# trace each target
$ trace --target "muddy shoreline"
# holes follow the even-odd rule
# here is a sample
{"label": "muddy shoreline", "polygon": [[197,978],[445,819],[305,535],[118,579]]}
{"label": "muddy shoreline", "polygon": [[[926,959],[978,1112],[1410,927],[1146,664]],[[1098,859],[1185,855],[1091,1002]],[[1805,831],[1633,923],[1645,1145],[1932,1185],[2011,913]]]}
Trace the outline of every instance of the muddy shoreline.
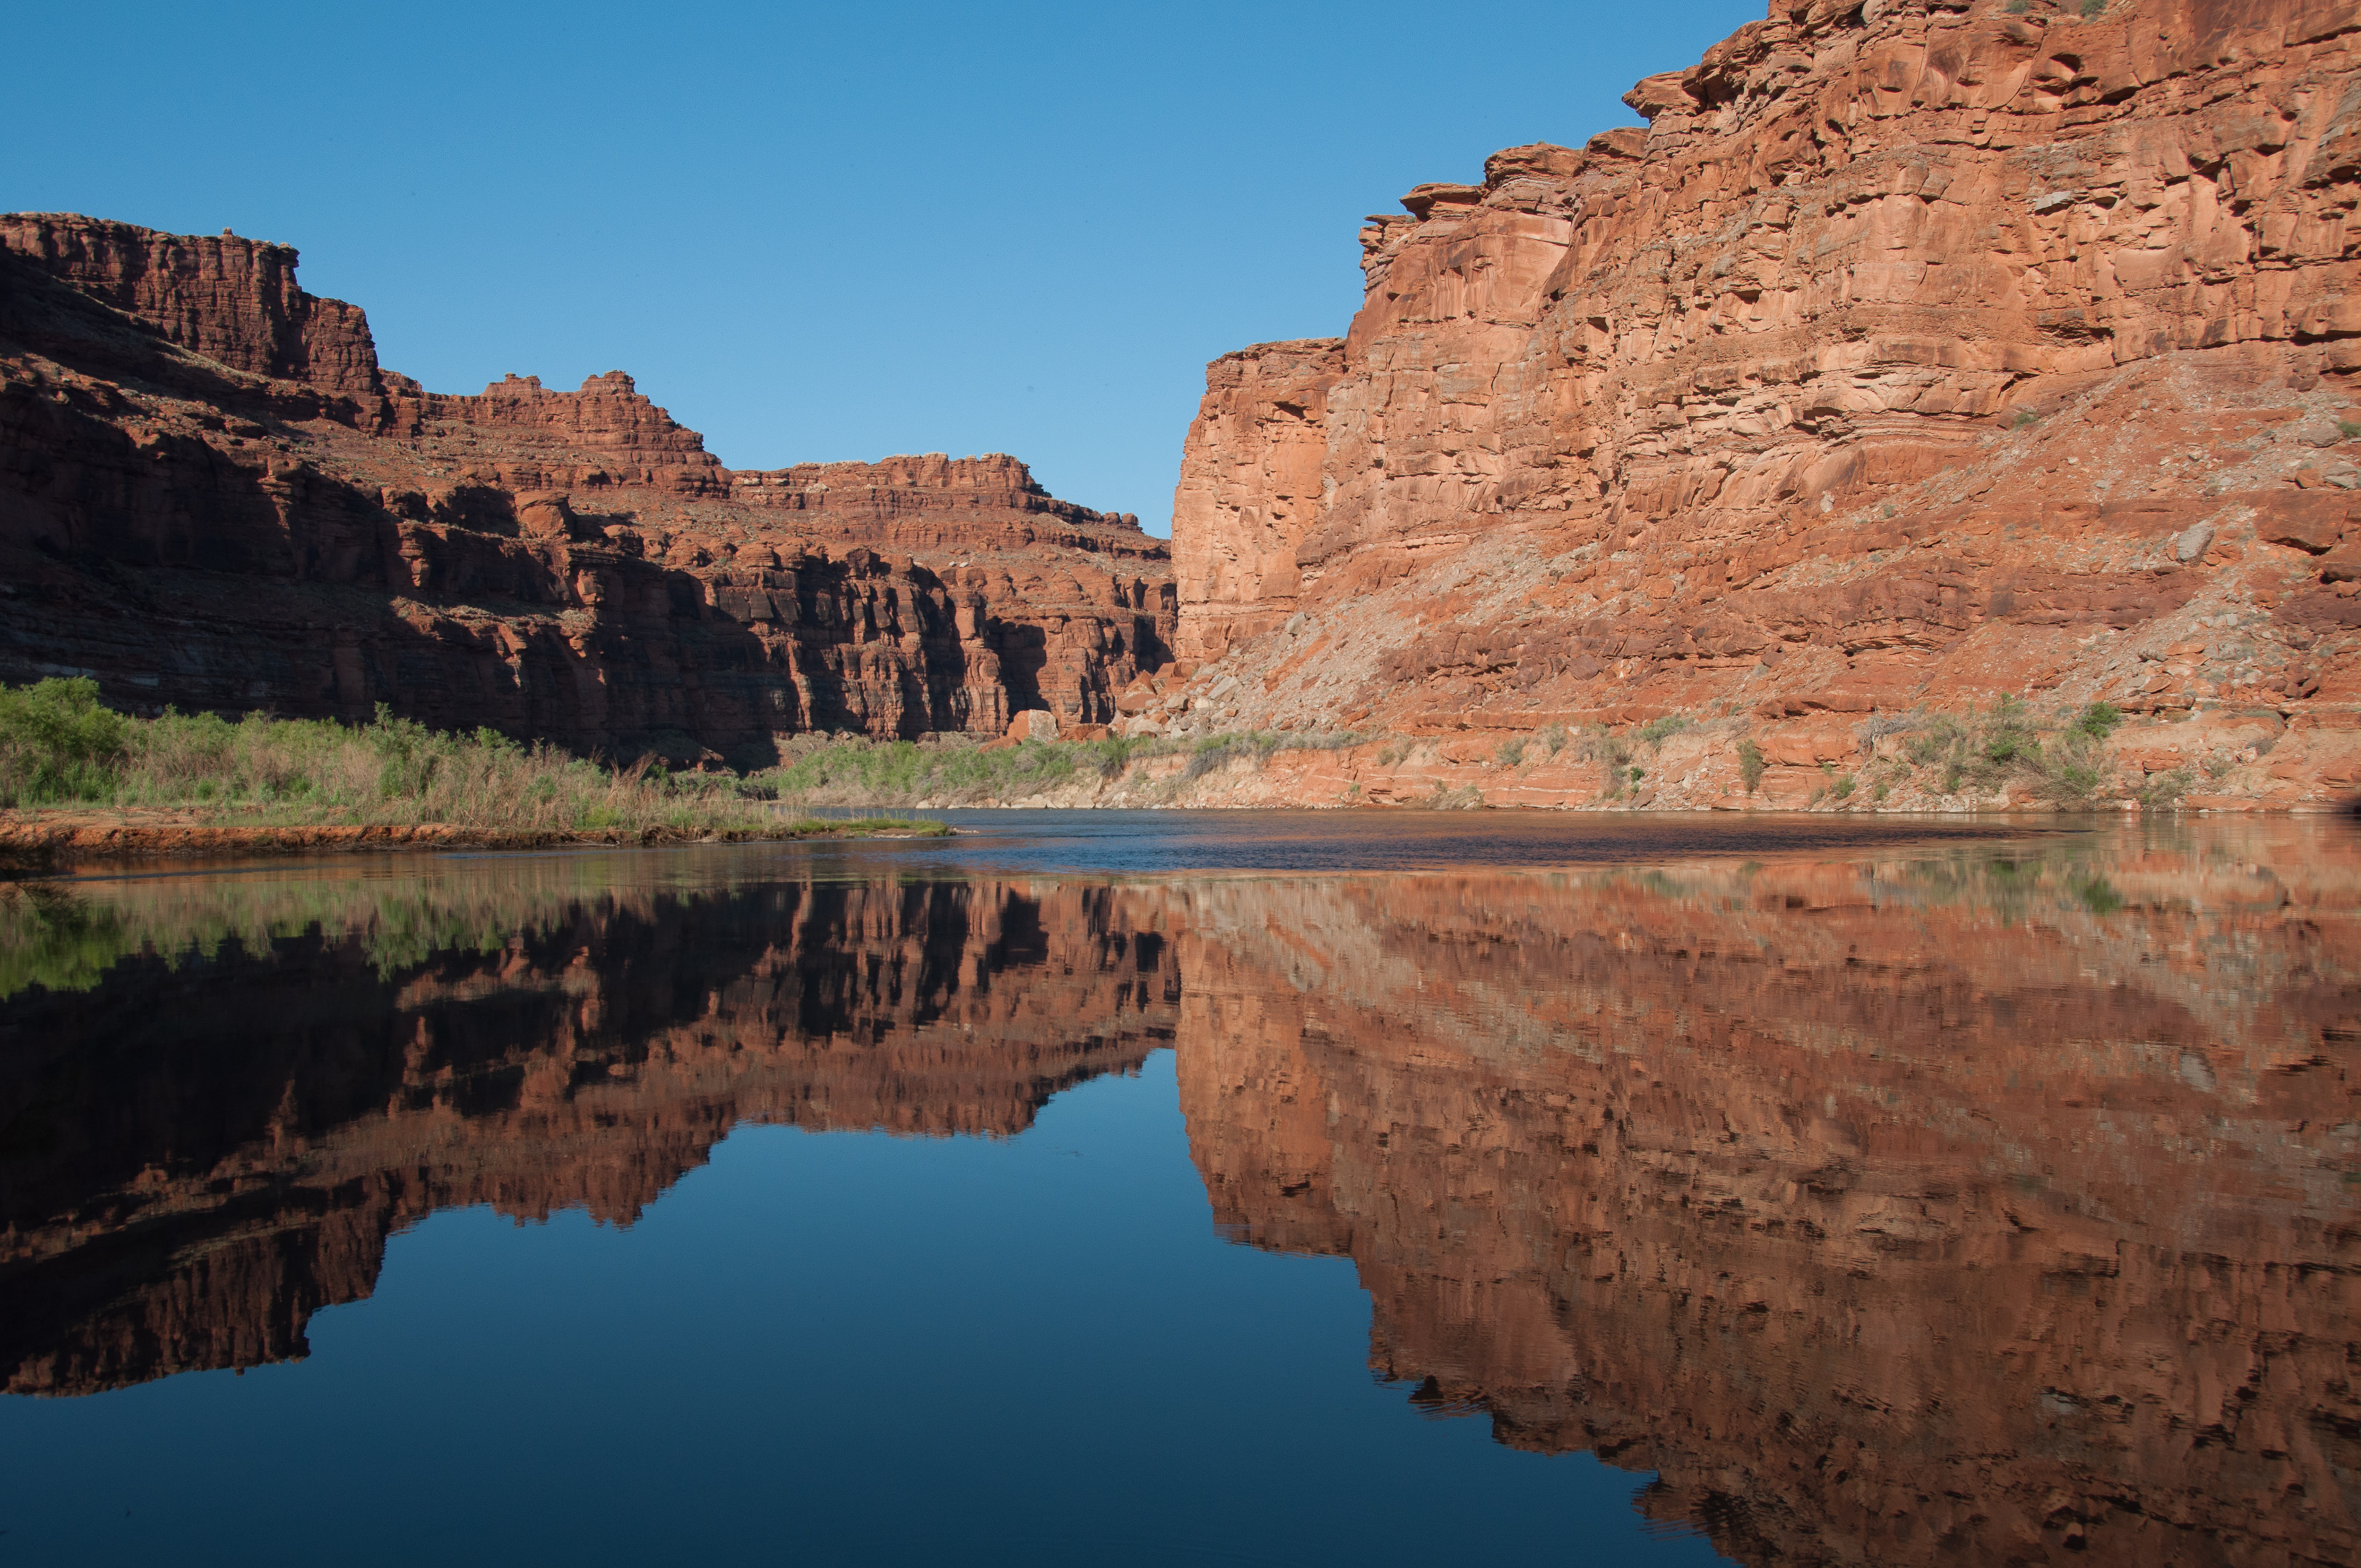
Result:
{"label": "muddy shoreline", "polygon": [[854,823],[783,823],[777,827],[684,829],[663,827],[565,831],[506,829],[454,824],[211,824],[162,817],[148,821],[128,813],[0,813],[0,871],[85,860],[164,858],[228,854],[311,854],[415,849],[522,850],[800,841],[813,839],[933,837],[939,835],[913,826],[870,829]]}

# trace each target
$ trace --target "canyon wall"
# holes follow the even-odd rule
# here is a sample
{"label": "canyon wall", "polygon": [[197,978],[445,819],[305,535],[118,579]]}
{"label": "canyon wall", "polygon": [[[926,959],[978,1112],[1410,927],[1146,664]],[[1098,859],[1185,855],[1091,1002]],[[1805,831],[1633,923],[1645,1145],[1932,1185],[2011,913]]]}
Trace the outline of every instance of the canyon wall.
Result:
{"label": "canyon wall", "polygon": [[240,371],[306,384],[349,400],[357,416],[374,416],[384,390],[365,313],[343,302],[311,296],[295,284],[298,253],[291,247],[247,240],[225,232],[218,237],[163,235],[137,226],[71,214],[0,214],[0,248],[35,262],[48,273],[152,328],[170,343]]}
{"label": "canyon wall", "polygon": [[[934,1135],[1013,1135],[1060,1088],[1137,1066],[1169,1036],[1177,980],[1157,915],[1108,890],[1052,884],[783,884],[704,894],[584,889],[572,868],[547,863],[448,875],[396,892],[280,883],[247,905],[238,890],[192,889],[189,908],[146,911],[127,953],[93,990],[30,990],[0,1004],[0,1116],[9,1178],[0,1200],[0,1373],[12,1394],[78,1395],[180,1372],[302,1357],[310,1314],[372,1293],[389,1235],[441,1208],[482,1203],[523,1220],[572,1207],[627,1225],[740,1123]],[[102,899],[81,911],[92,930],[125,917]],[[488,926],[514,934],[487,949],[455,938]]]}
{"label": "canyon wall", "polygon": [[[1867,722],[2021,698],[2054,720],[2101,699],[2136,716],[2103,795],[2127,796],[2191,756],[2227,760],[2199,789],[2224,799],[2300,805],[2361,782],[2354,550],[2361,330],[2351,213],[2361,195],[2361,6],[2345,0],[2114,0],[2090,16],[2041,0],[1774,0],[1770,16],[1626,96],[1648,126],[1494,154],[1477,184],[1422,184],[1363,230],[1365,297],[1344,339],[1263,345],[1215,361],[1186,446],[1173,522],[1184,659],[1203,660],[1184,728],[1347,729],[1461,745],[1460,783],[1503,740],[1676,716],[1718,726],[1671,805],[1739,798],[1739,742],[1752,737],[1774,771],[1868,766]],[[1894,801],[1931,806],[1958,792],[1897,780]],[[1533,793],[1595,800],[1595,787],[1545,780]]]}
{"label": "canyon wall", "polygon": [[924,456],[735,475],[618,371],[562,392],[514,375],[471,397],[438,394],[379,367],[363,313],[296,287],[293,250],[231,237],[195,239],[70,215],[9,214],[0,224],[0,681],[89,674],[119,706],[367,718],[379,704],[440,727],[489,727],[581,750],[759,766],[796,734],[846,730],[887,740],[945,732],[1000,736],[1016,711],[1042,710],[1082,730],[1115,718],[1115,695],[1134,677],[1169,664],[1177,613],[1165,548],[1129,516],[1097,512],[1050,498],[1015,458]]}

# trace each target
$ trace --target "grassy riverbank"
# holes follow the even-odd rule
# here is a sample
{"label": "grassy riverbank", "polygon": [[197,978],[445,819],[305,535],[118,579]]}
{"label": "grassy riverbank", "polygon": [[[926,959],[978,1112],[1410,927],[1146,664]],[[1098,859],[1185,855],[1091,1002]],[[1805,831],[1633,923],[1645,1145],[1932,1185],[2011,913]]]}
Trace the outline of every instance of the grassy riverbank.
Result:
{"label": "grassy riverbank", "polygon": [[209,714],[138,718],[103,707],[92,681],[50,679],[27,687],[0,687],[0,807],[16,815],[19,838],[44,828],[84,838],[113,821],[135,837],[171,829],[241,829],[272,833],[288,847],[306,847],[303,829],[418,829],[428,839],[531,843],[588,838],[780,838],[897,832],[935,835],[949,831],[939,824],[876,817],[844,822],[785,817],[773,803],[776,791],[733,776],[671,775],[659,766],[610,767],[570,756],[542,742],[525,746],[490,730],[445,734],[384,713],[366,726],[251,715],[235,722]]}
{"label": "grassy riverbank", "polygon": [[1119,780],[1136,761],[1186,755],[1175,780],[1191,783],[1243,756],[1263,761],[1279,751],[1335,751],[1361,742],[1361,735],[1307,733],[1229,733],[1191,738],[1167,737],[1109,738],[1075,741],[1028,741],[1006,747],[926,746],[906,741],[873,741],[855,737],[839,738],[749,778],[747,785],[788,800],[926,808],[1005,804],[1042,795],[1079,782]]}

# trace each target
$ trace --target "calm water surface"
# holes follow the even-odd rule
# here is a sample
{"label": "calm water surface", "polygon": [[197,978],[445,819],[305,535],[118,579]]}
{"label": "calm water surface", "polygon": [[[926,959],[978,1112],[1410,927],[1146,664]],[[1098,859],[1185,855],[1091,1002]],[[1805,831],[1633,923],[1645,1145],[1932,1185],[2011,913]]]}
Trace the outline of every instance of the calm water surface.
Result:
{"label": "calm water surface", "polygon": [[2340,822],[1845,823],[1425,814],[975,814],[950,842],[232,864],[0,887],[0,1563],[810,1562],[2349,1563],[2361,1553],[2361,839]]}

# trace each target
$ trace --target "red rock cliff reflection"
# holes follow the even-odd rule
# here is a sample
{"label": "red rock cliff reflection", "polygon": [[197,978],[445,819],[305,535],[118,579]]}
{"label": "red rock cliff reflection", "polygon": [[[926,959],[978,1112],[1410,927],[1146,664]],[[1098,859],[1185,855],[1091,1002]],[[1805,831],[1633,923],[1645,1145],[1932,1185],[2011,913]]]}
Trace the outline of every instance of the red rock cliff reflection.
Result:
{"label": "red rock cliff reflection", "polygon": [[1651,1510],[1699,1520],[1745,1562],[2353,1561],[2360,1489],[2354,1051],[2361,1014],[2356,858],[2336,836],[2287,826],[2213,849],[2141,846],[2100,862],[1952,860],[1603,874],[1205,884],[1181,896],[1180,1076],[1191,1146],[1221,1223],[1257,1245],[1351,1256],[1374,1300],[1371,1365],[1430,1405],[1487,1409],[1501,1442],[1661,1471]]}
{"label": "red rock cliff reflection", "polygon": [[[1104,888],[1050,883],[790,884],[701,894],[538,893],[503,868],[495,886],[434,890],[464,916],[439,941],[486,919],[506,940],[436,945],[412,961],[382,961],[402,937],[383,907],[328,938],[318,925],[174,969],[151,957],[120,963],[91,992],[21,995],[0,1014],[0,1364],[10,1393],[81,1394],[178,1372],[300,1357],[312,1312],[371,1293],[389,1234],[439,1208],[480,1203],[524,1219],[571,1207],[627,1224],[741,1122],[939,1135],[1018,1133],[1058,1089],[1137,1064],[1169,1037],[1174,975],[1159,915]],[[249,924],[286,923],[266,907]]]}
{"label": "red rock cliff reflection", "polygon": [[204,963],[126,958],[86,990],[24,991],[0,1006],[0,1363],[12,1392],[83,1393],[179,1371],[300,1356],[310,1313],[372,1288],[388,1234],[437,1207],[482,1201],[523,1217],[570,1205],[627,1223],[740,1121],[982,1135],[1019,1132],[1051,1093],[1175,1042],[1190,1145],[1221,1227],[1256,1245],[1350,1256],[1373,1299],[1372,1365],[1433,1410],[1488,1412],[1501,1442],[1661,1473],[1645,1503],[1750,1563],[2350,1562],[2361,1549],[2361,1398],[2355,1394],[2361,1135],[2352,1070],[2361,1030],[2361,853],[2336,829],[2281,825],[2116,839],[2026,861],[1972,852],[1573,873],[867,885],[784,883],[679,894],[533,885],[512,867],[403,915],[379,901],[365,920],[258,911]]}

